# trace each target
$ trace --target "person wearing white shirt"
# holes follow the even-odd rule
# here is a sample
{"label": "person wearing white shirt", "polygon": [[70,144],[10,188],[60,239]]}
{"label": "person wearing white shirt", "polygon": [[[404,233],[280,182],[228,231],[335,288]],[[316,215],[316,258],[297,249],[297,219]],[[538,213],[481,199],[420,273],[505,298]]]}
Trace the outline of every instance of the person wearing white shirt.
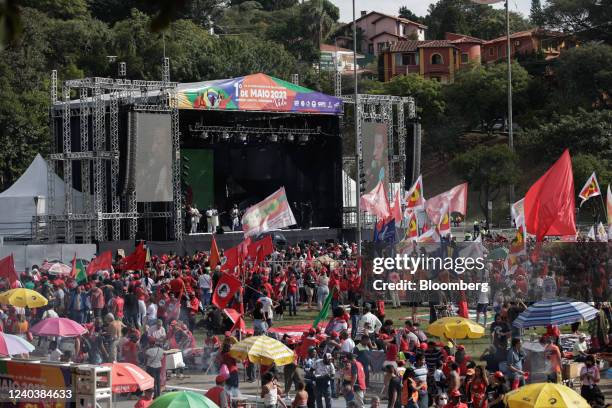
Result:
{"label": "person wearing white shirt", "polygon": [[314,372],[316,388],[316,400],[317,408],[323,408],[323,399],[325,402],[325,408],[331,408],[331,383],[332,385],[335,374],[335,368],[332,361],[332,355],[329,353],[325,353],[324,358],[316,361],[314,365]]}
{"label": "person wearing white shirt", "polygon": [[352,353],[355,347],[355,343],[354,343],[353,339],[350,338],[347,331],[345,330],[340,333],[340,338],[342,341],[340,348],[341,353]]}
{"label": "person wearing white shirt", "polygon": [[49,318],[57,318],[59,317],[58,313],[54,310],[52,306],[43,313],[42,318],[43,320]]}
{"label": "person wearing white shirt", "polygon": [[366,304],[364,308],[364,314],[359,321],[359,328],[363,331],[365,323],[369,323],[370,327],[373,332],[378,333],[378,332],[382,326],[382,324],[378,318],[371,312],[371,308],[369,304]]}
{"label": "person wearing white shirt", "polygon": [[262,312],[268,321],[269,325],[272,320],[272,309],[273,303],[272,299],[266,296],[262,296],[258,300],[262,305]]}
{"label": "person wearing white shirt", "polygon": [[61,350],[57,347],[57,341],[54,340],[49,343],[49,361],[60,361],[60,359],[63,354]]}
{"label": "person wearing white shirt", "polygon": [[146,313],[147,321],[147,325],[151,327],[155,325],[157,320],[158,305],[154,302],[151,300],[149,300],[149,304],[147,307]]}
{"label": "person wearing white shirt", "polygon": [[208,306],[210,304],[211,296],[211,278],[210,274],[205,270],[198,278],[198,285],[200,289],[202,298],[201,296],[202,303],[204,307]]}
{"label": "person wearing white shirt", "polygon": [[147,333],[148,336],[153,338],[157,341],[159,342],[165,340],[166,336],[166,332],[161,319],[156,320],[156,324],[148,328]]}

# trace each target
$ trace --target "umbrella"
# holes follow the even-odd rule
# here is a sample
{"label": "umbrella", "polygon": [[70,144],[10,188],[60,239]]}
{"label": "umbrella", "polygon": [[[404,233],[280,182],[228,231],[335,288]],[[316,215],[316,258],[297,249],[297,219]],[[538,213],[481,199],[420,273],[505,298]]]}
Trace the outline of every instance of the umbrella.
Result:
{"label": "umbrella", "polygon": [[487,257],[488,260],[501,260],[506,259],[509,252],[507,248],[501,247],[499,247],[491,251]]}
{"label": "umbrella", "polygon": [[482,326],[470,320],[457,316],[452,317],[445,317],[437,320],[427,327],[427,331],[434,336],[442,338],[443,337],[454,339],[462,339],[466,338],[475,339],[483,337],[485,333],[485,328]]}
{"label": "umbrella", "polygon": [[145,390],[153,388],[155,379],[139,367],[130,363],[125,363],[115,362],[113,363],[106,363],[102,365],[111,367],[112,387],[113,393],[123,393],[134,392],[138,390]]}
{"label": "umbrella", "polygon": [[59,275],[70,275],[72,268],[71,266],[64,264],[60,262],[55,262],[57,263],[50,264],[47,270],[48,274]]}
{"label": "umbrella", "polygon": [[278,366],[282,366],[293,363],[294,359],[294,352],[279,341],[267,336],[252,336],[233,345],[230,350],[230,355],[237,359],[243,360],[247,359],[253,363],[264,365],[268,366],[274,364]]}
{"label": "umbrella", "polygon": [[30,329],[32,333],[38,336],[50,336],[73,337],[79,336],[87,332],[87,329],[78,323],[70,319],[57,317],[59,318],[48,318],[39,322]]}
{"label": "umbrella", "polygon": [[216,404],[205,396],[201,394],[190,391],[176,391],[174,392],[169,392],[155,399],[149,408],[219,408]]}
{"label": "umbrella", "polygon": [[0,355],[10,356],[29,353],[35,350],[35,346],[19,336],[3,333],[0,332]]}
{"label": "umbrella", "polygon": [[509,408],[546,408],[550,407],[561,408],[591,408],[587,401],[571,388],[560,384],[548,383],[535,383],[517,389],[506,394],[505,401]]}
{"label": "umbrella", "polygon": [[24,288],[19,288],[6,291],[0,294],[0,304],[9,304],[18,307],[38,308],[47,305],[48,301],[46,298],[36,291]]}
{"label": "umbrella", "polygon": [[578,322],[583,320],[587,321],[595,318],[598,312],[595,308],[585,303],[571,299],[550,299],[538,302],[530,306],[524,311],[514,320],[513,325],[518,328],[539,327],[550,325],[560,325]]}

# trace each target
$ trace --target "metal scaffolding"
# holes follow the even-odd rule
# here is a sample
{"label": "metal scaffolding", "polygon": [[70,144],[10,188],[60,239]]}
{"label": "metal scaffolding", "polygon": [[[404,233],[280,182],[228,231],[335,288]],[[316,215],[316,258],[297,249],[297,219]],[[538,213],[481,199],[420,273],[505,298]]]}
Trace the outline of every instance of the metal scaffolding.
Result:
{"label": "metal scaffolding", "polygon": [[[362,126],[363,122],[377,122],[386,124],[388,145],[388,176],[389,183],[399,183],[400,190],[405,187],[406,161],[406,121],[416,118],[416,107],[413,97],[401,97],[389,95],[379,95],[359,94],[358,98],[357,115],[357,141],[358,157],[362,158],[363,139]],[[355,227],[357,221],[356,214],[356,205],[349,205],[354,202],[355,192],[353,188],[360,189],[361,174],[357,174],[353,183],[348,171],[346,171],[344,177],[344,189],[343,228],[350,228]],[[356,155],[350,155],[343,158],[343,169],[349,169],[354,167]],[[362,213],[361,217],[362,225],[372,224],[375,220],[369,215]],[[355,105],[354,98],[351,94],[342,97],[345,104]],[[394,191],[388,190],[389,200],[393,200]]]}
{"label": "metal scaffolding", "polygon": [[[53,70],[51,78],[51,107],[50,116],[53,141],[59,136],[55,133],[61,129],[60,144],[55,143],[54,150],[49,159],[47,214],[36,217],[37,239],[52,242],[85,242],[136,238],[138,218],[166,218],[173,227],[172,234],[174,239],[182,240],[182,231],[178,108],[176,98],[176,83],[169,81],[169,62],[166,58],[163,63],[163,81],[146,81],[92,77],[65,81],[62,87],[62,101],[57,101],[57,72]],[[144,212],[138,214],[136,193],[134,189],[122,190],[119,185],[120,163],[119,139],[121,111],[128,110],[128,139],[132,141],[136,124],[132,112],[164,112],[171,115],[173,156],[173,201],[167,204],[167,211],[151,212],[151,203],[146,203]],[[64,213],[56,214],[54,179],[59,162],[65,186],[65,196],[56,198],[64,199]],[[75,206],[74,188],[82,192],[83,200],[82,206]],[[38,224],[47,226],[42,235],[38,230]],[[80,172],[80,179],[74,179],[73,169]],[[70,130],[78,123],[78,136]],[[126,224],[122,238],[122,219]],[[75,143],[72,137],[78,137],[79,142]],[[70,99],[75,94],[78,99]],[[136,101],[144,103],[137,106]]]}

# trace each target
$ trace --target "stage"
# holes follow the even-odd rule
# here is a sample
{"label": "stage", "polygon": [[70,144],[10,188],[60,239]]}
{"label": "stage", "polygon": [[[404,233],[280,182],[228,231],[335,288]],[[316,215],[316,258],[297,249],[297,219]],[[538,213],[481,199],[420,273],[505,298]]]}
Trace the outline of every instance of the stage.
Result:
{"label": "stage", "polygon": [[[212,234],[208,233],[200,233],[192,235],[185,235],[183,241],[147,241],[147,245],[151,250],[152,255],[157,255],[174,253],[180,256],[191,255],[197,251],[209,251],[212,240]],[[330,240],[337,241],[342,241],[344,236],[344,232],[349,232],[341,229],[331,228],[314,228],[310,229],[293,229],[273,231],[271,233],[283,235],[289,245],[294,245],[301,241],[310,240],[320,242],[325,242]],[[134,240],[123,240],[121,241],[112,241],[102,242],[99,244],[98,253],[111,250],[115,253],[119,249],[123,249],[127,255],[134,250],[136,244]],[[244,237],[242,231],[226,232],[222,234],[215,234],[215,238],[219,247],[223,249],[227,249],[236,245],[242,241]]]}

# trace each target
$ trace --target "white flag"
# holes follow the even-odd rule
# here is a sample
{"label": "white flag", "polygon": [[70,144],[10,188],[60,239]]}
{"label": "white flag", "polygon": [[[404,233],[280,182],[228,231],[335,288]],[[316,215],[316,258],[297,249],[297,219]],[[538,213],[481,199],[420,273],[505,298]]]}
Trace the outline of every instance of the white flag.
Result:
{"label": "white flag", "polygon": [[587,238],[594,240],[596,239],[595,234],[595,230],[593,226],[592,225],[589,231],[588,230]]}
{"label": "white flag", "polygon": [[597,240],[601,242],[607,242],[608,240],[608,235],[606,229],[603,224],[603,223],[600,222],[597,227]]}

